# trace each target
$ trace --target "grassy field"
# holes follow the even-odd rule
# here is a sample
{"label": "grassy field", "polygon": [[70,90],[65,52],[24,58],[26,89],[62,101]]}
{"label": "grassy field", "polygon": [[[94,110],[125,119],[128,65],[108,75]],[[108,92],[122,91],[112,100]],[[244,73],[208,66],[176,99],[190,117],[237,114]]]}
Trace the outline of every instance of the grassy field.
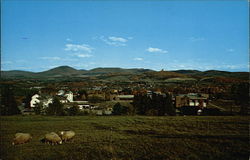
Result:
{"label": "grassy field", "polygon": [[[240,159],[245,160],[249,160],[249,117],[183,117],[179,116],[173,117],[128,116],[104,116],[100,117],[94,116],[57,117],[41,116],[10,116],[8,117],[1,117],[1,135],[0,133],[1,144],[0,159],[5,160],[29,160],[33,159],[56,160],[62,159],[77,160],[103,160],[107,159],[142,160],[152,160],[157,159],[172,160],[194,160],[198,159],[205,160],[209,159],[214,160],[219,160],[230,159],[235,160]],[[76,132],[75,138],[70,142],[54,146],[45,144],[40,142],[45,134],[53,131],[57,132],[66,129],[70,129]],[[16,132],[28,132],[32,134],[33,138],[31,142],[25,144],[14,146],[10,145]]]}

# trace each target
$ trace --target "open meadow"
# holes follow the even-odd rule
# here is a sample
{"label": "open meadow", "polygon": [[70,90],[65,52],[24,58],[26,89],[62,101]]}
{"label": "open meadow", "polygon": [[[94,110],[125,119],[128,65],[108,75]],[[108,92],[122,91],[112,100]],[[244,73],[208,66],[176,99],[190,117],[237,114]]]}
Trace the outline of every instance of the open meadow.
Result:
{"label": "open meadow", "polygon": [[[188,159],[193,160],[200,159],[205,160],[209,159],[213,160],[230,159],[235,160],[239,159],[246,160],[249,158],[249,117],[232,116],[216,117],[181,116],[169,117],[133,116],[65,116],[61,117],[43,116],[1,116],[1,155],[0,159],[5,160],[28,160],[35,159],[54,160],[58,159],[87,160],[123,159],[126,160],[152,160],[157,159],[184,160]],[[76,135],[74,139],[61,145],[50,145],[39,142],[45,134],[53,131],[57,132],[67,129],[75,131]],[[11,144],[13,137],[16,132],[27,132],[33,135],[31,142],[25,144],[13,146]]]}

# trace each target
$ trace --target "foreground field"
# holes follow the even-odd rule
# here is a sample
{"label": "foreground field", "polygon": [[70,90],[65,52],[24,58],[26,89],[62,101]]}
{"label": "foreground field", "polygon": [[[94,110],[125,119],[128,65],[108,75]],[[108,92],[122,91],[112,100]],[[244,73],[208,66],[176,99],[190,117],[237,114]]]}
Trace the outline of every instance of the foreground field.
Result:
{"label": "foreground field", "polygon": [[[249,158],[249,121],[249,117],[157,117],[135,116],[115,116],[101,117],[93,116],[59,117],[37,116],[12,116],[8,117],[1,117],[1,135],[0,133],[1,144],[0,159],[7,160],[11,159],[18,160],[42,159],[47,160],[67,159],[78,160],[93,160],[98,159],[102,160],[109,159],[144,160],[165,159],[184,160],[188,159],[192,160],[199,159],[203,160],[210,159],[214,160],[229,159],[235,160],[240,159],[244,160]],[[76,136],[72,141],[61,145],[51,146],[40,142],[44,134],[54,131],[56,132],[67,129],[76,131]],[[23,145],[12,146],[11,142],[16,132],[28,132],[34,135],[31,142]]]}

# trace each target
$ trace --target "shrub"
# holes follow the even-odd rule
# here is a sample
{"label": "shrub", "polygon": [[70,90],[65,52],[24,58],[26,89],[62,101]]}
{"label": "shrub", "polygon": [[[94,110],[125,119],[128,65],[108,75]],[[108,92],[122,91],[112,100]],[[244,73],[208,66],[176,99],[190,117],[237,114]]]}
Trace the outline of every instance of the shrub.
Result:
{"label": "shrub", "polygon": [[204,108],[202,111],[202,115],[213,116],[218,116],[222,115],[222,113],[219,109],[215,108]]}
{"label": "shrub", "polygon": [[81,114],[80,113],[79,107],[75,105],[71,107],[66,109],[66,114],[70,116],[73,116]]}
{"label": "shrub", "polygon": [[181,113],[184,115],[197,115],[197,112],[200,108],[196,106],[184,106],[180,108]]}
{"label": "shrub", "polygon": [[63,105],[59,100],[59,99],[55,97],[53,100],[53,103],[49,104],[48,109],[47,107],[46,114],[49,115],[55,115],[60,116],[64,115]]}
{"label": "shrub", "polygon": [[113,106],[113,114],[116,115],[126,115],[128,112],[128,107],[124,106],[122,106],[119,102],[117,103]]}

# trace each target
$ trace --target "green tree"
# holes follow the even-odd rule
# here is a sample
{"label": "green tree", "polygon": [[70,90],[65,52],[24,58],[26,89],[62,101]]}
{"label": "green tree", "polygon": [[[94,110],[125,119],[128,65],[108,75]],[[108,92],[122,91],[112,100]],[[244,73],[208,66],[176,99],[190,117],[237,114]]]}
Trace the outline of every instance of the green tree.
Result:
{"label": "green tree", "polygon": [[32,96],[39,93],[40,92],[36,89],[29,89],[25,90],[25,98],[23,100],[24,105],[25,103],[25,108],[30,108],[30,102],[32,98]]}
{"label": "green tree", "polygon": [[103,102],[104,101],[102,97],[95,95],[91,96],[89,96],[88,99],[89,102],[92,103],[96,103]]}
{"label": "green tree", "polygon": [[72,116],[79,115],[80,111],[78,106],[76,105],[75,105],[71,107],[66,110],[67,114],[67,115]]}
{"label": "green tree", "polygon": [[135,95],[133,103],[133,105],[137,112],[137,114],[144,115],[156,115],[160,116],[167,115],[175,115],[175,109],[172,103],[172,96],[167,93],[165,94],[158,94],[154,93],[151,95],[141,94]]}
{"label": "green tree", "polygon": [[236,84],[232,86],[231,90],[233,98],[236,104],[240,105],[241,109],[240,110],[240,114],[246,115],[247,114],[249,115],[250,114],[249,105],[249,96],[250,98],[249,91],[249,83],[239,83],[241,84]]}
{"label": "green tree", "polygon": [[113,114],[116,115],[124,115],[128,113],[128,107],[124,106],[122,106],[119,102],[117,103],[113,106]]}
{"label": "green tree", "polygon": [[64,115],[63,105],[56,96],[53,100],[53,103],[49,104],[49,105],[47,109],[47,115],[55,115],[60,116]]}
{"label": "green tree", "polygon": [[81,90],[78,91],[78,94],[77,99],[84,100],[88,100],[88,95],[86,90],[81,89]]}
{"label": "green tree", "polygon": [[166,108],[165,113],[168,115],[176,115],[176,109],[173,104],[172,101],[172,95],[167,93],[166,92],[166,97],[164,103],[165,101]]}
{"label": "green tree", "polygon": [[18,109],[17,105],[13,92],[13,86],[9,85],[4,85],[3,87],[2,85],[1,92],[1,97],[0,114],[3,115],[13,115],[20,114],[20,110]]}
{"label": "green tree", "polygon": [[147,95],[143,94],[136,94],[134,97],[133,101],[133,105],[136,110],[136,113],[140,115],[145,115],[148,110],[152,108],[151,105],[152,104],[151,100]]}
{"label": "green tree", "polygon": [[34,110],[35,114],[39,115],[40,114],[42,113],[42,107],[43,109],[42,103],[39,103],[35,105]]}

